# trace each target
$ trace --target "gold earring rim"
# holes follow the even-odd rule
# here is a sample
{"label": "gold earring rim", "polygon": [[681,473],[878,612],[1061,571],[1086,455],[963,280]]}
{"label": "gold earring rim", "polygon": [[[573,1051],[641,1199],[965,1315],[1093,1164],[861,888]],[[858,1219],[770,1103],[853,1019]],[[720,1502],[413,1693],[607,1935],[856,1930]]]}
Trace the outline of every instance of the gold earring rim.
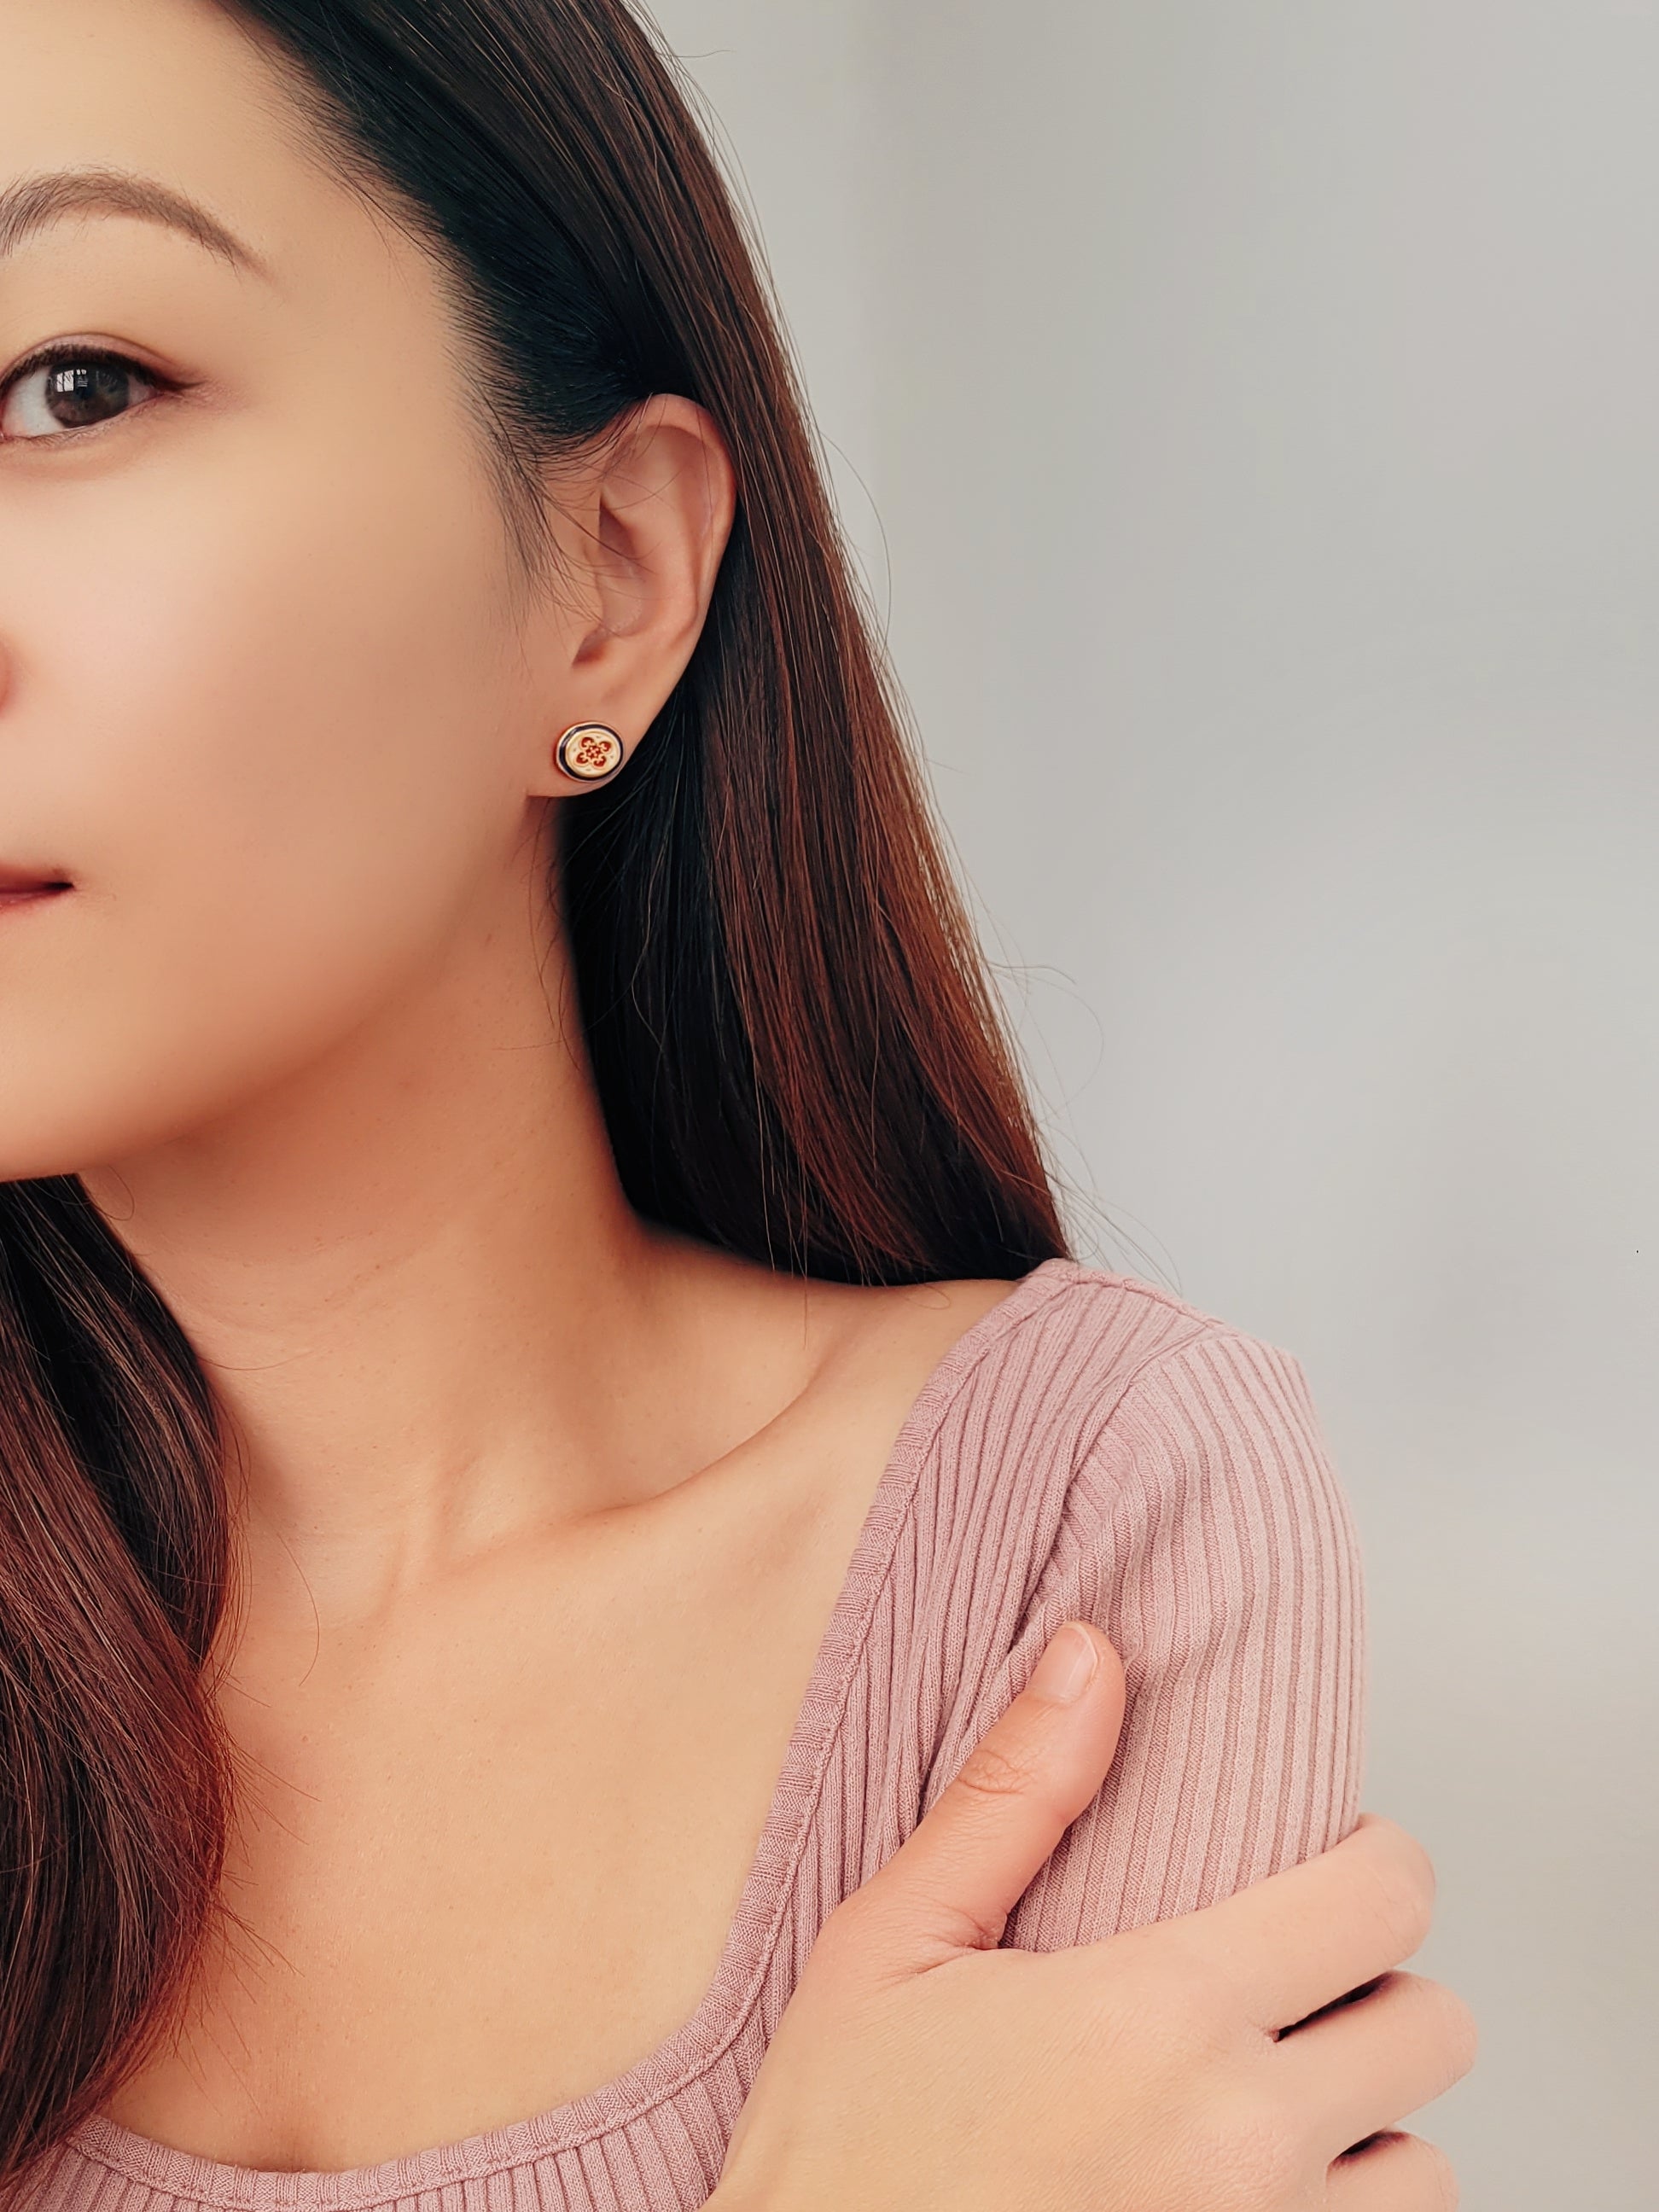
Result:
{"label": "gold earring rim", "polygon": [[[607,781],[617,774],[626,760],[626,748],[619,733],[609,726],[592,721],[570,726],[562,735],[555,748],[556,766],[568,780],[589,786]],[[586,769],[572,764],[571,749],[575,740],[592,735],[602,737],[617,748],[615,757],[607,767],[600,769]]]}

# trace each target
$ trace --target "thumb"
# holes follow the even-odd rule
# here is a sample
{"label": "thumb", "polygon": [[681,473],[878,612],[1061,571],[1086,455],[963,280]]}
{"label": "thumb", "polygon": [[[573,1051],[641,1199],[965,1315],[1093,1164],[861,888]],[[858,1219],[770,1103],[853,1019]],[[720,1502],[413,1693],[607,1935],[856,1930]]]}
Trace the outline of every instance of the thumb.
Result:
{"label": "thumb", "polygon": [[1109,1640],[1090,1623],[1073,1620],[1055,1631],[1026,1687],[971,1751],[959,1772],[902,1848],[830,1917],[844,1961],[850,1948],[860,1966],[881,1976],[918,1973],[963,1950],[995,1948],[1009,1914],[1073,1820],[1096,1796],[1117,1748],[1125,1705],[1123,1666]]}

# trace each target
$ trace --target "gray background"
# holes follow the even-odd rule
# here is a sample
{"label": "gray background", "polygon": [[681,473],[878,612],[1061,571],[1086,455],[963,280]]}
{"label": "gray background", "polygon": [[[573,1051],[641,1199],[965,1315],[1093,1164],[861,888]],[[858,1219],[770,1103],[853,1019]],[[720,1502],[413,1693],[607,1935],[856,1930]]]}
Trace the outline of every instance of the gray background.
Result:
{"label": "gray background", "polygon": [[1659,866],[1659,9],[1643,0],[661,0],[657,16],[711,102],[761,228],[858,550],[919,720],[936,791],[1018,1020],[1086,1251],[1291,1348],[1307,1368],[1364,1542],[1373,1641],[1366,1802],[1421,1838],[1440,1876],[1437,1927],[1413,1966],[1460,1989],[1484,2033],[1476,2070],[1413,2122],[1454,2155],[1468,2212],[1652,2212],[1659,1971],[1659,1652],[1656,1633]]}

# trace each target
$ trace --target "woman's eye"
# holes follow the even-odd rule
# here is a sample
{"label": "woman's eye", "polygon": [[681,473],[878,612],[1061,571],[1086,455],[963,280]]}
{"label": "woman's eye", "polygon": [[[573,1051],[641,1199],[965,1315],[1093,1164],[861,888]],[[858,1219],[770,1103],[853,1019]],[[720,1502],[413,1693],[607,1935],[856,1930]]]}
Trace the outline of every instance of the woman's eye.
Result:
{"label": "woman's eye", "polygon": [[66,347],[21,365],[0,386],[0,442],[36,440],[91,427],[133,410],[125,401],[131,387],[136,384],[159,391],[161,381],[125,356],[108,352]]}

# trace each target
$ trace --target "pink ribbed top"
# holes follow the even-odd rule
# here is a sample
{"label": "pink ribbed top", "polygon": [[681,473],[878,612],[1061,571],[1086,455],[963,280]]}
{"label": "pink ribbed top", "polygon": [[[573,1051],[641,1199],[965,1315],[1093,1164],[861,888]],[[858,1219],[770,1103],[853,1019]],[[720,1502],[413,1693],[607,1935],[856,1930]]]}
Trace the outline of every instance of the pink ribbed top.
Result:
{"label": "pink ribbed top", "polygon": [[1108,1779],[1014,1911],[1004,1942],[1044,1952],[1190,1911],[1340,1841],[1357,1820],[1364,1760],[1365,1638],[1359,1547],[1298,1364],[1291,1356],[1143,1281],[1053,1260],[1025,1279],[948,1351],[914,1404],[876,1491],[826,1629],[720,1966],[696,2013],[656,2049],[599,2090],[516,2124],[376,2166],[337,2172],[254,2171],[172,2151],[98,2118],[53,2153],[41,2177],[44,2212],[161,2212],[289,2206],[312,2212],[678,2212],[706,2201],[745,2093],[824,1917],[899,1847],[1026,1680],[1053,1629],[1070,1616],[1098,1622],[1123,1657],[1129,1697],[1122,1738]]}

